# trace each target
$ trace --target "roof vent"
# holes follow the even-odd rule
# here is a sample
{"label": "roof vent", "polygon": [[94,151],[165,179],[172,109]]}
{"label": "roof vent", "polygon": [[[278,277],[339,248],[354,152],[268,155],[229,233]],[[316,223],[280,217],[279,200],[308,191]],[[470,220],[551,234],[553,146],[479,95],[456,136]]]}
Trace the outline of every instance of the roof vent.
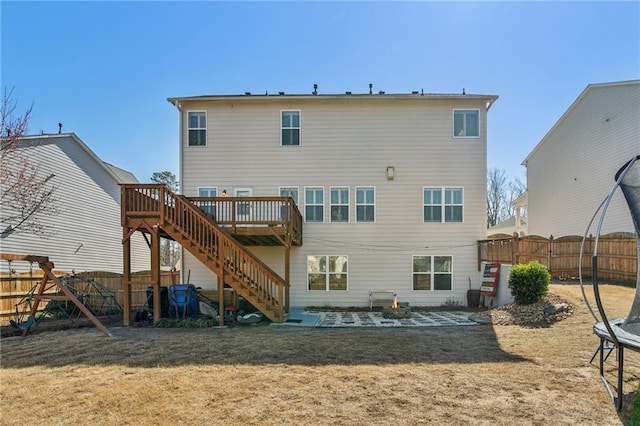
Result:
{"label": "roof vent", "polygon": [[281,91],[280,90],[279,95],[285,95],[285,92]]}
{"label": "roof vent", "polygon": [[369,94],[372,94],[373,84],[371,83],[369,83]]}
{"label": "roof vent", "polygon": [[412,91],[412,94],[417,95],[419,92],[420,91]]}
{"label": "roof vent", "polygon": [[313,95],[317,95],[318,93],[317,91],[318,85],[316,84],[313,85],[314,91],[312,93]]}
{"label": "roof vent", "polygon": [[251,92],[248,92],[248,91],[244,93],[246,96],[250,96],[251,94]]}
{"label": "roof vent", "polygon": [[346,95],[350,95],[353,93],[350,91],[346,91],[345,93]]}
{"label": "roof vent", "polygon": [[379,95],[384,95],[385,93],[385,91],[381,91],[383,90],[379,91]]}

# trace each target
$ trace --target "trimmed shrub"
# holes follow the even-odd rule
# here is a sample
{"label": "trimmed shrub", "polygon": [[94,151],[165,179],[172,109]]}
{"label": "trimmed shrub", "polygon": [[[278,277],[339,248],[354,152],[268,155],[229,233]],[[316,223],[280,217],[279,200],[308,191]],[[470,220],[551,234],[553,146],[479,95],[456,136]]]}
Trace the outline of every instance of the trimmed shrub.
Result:
{"label": "trimmed shrub", "polygon": [[535,260],[526,264],[519,264],[513,266],[510,273],[508,285],[516,303],[523,305],[531,304],[540,301],[547,292],[551,278],[550,274],[546,267]]}

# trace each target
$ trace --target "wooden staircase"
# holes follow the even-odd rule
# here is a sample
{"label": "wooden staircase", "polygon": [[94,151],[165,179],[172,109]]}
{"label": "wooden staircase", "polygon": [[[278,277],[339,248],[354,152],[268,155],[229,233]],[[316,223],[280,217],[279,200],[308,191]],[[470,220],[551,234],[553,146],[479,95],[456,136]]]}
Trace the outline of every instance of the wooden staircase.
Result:
{"label": "wooden staircase", "polygon": [[274,322],[285,322],[289,317],[289,283],[249,251],[226,230],[184,196],[175,194],[163,185],[137,184],[122,185],[122,223],[126,235],[130,235],[134,232],[157,229],[162,237],[169,238],[180,244],[218,277],[218,282],[233,289],[239,295]]}

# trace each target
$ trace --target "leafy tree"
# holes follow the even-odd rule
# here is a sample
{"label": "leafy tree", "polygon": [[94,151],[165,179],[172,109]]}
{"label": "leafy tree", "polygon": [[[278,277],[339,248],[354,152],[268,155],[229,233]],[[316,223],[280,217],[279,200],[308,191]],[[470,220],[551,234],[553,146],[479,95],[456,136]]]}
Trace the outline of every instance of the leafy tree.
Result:
{"label": "leafy tree", "polygon": [[43,219],[58,214],[57,201],[55,197],[56,186],[50,181],[55,175],[42,173],[38,166],[29,156],[30,149],[34,147],[33,142],[23,140],[27,133],[33,105],[28,108],[21,114],[16,114],[17,102],[13,98],[13,89],[9,90],[4,88],[0,106],[1,121],[0,126],[0,206],[0,215],[2,226],[0,230],[0,239],[4,239],[15,233],[23,233],[32,234],[45,238],[52,235],[51,228],[44,226]]}
{"label": "leafy tree", "polygon": [[163,184],[165,185],[174,192],[178,192],[179,188],[179,183],[176,177],[172,172],[168,171],[164,171],[160,172],[154,172],[151,178],[151,181],[158,184]]}
{"label": "leafy tree", "polygon": [[[164,265],[173,265],[180,257],[180,250],[178,244],[174,241],[162,238],[160,250],[161,264]],[[151,181],[157,184],[165,184],[172,192],[178,192],[179,188],[179,184],[175,175],[169,171],[164,171],[160,172],[154,172],[151,177]]]}

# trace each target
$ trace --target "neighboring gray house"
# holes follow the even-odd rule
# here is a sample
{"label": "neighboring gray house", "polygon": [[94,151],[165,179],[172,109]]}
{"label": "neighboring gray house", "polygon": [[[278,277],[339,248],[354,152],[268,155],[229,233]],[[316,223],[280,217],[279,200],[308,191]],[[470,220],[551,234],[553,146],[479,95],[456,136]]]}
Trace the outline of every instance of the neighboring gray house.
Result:
{"label": "neighboring gray house", "polygon": [[[48,256],[55,265],[55,270],[60,272],[105,271],[121,273],[123,268],[122,234],[119,184],[138,182],[133,174],[100,160],[92,150],[74,133],[48,134],[23,138],[19,154],[21,158],[27,157],[31,165],[37,166],[38,173],[44,176],[53,175],[49,182],[56,187],[55,193],[57,215],[45,218],[41,222],[51,235],[46,239],[35,235],[17,232],[6,234],[0,239],[0,252],[44,256]],[[149,270],[149,249],[142,235],[135,235],[132,270]],[[29,270],[29,264],[24,262],[13,262],[11,268],[17,271]],[[2,272],[8,271],[8,263],[3,261],[0,265]],[[0,218],[4,217],[7,212],[4,208],[0,211]],[[3,222],[0,226],[5,229],[7,225]]]}
{"label": "neighboring gray house", "polygon": [[[170,102],[178,108],[180,124],[180,173],[181,193],[188,197],[220,197],[225,190],[230,197],[263,197],[284,195],[293,197],[303,217],[304,243],[290,248],[290,294],[292,306],[369,306],[369,290],[387,290],[397,293],[398,299],[416,305],[440,305],[450,301],[464,303],[469,283],[480,288],[476,242],[486,237],[487,112],[498,96],[462,94],[387,94],[383,93],[322,95],[315,92],[308,95],[219,95],[169,98]],[[187,251],[183,255],[183,274],[189,272],[190,282],[209,290],[217,289],[218,277]],[[282,276],[286,277],[282,247],[247,245],[247,249]],[[236,215],[249,217],[254,200],[239,206]],[[225,198],[216,200],[218,217]],[[206,211],[212,217],[217,212]]]}
{"label": "neighboring gray house", "polygon": [[[615,182],[614,176],[618,169],[634,156],[640,154],[640,80],[591,84],[586,88],[526,158],[522,164],[527,168],[527,234],[532,235],[550,236],[583,235],[593,215]],[[626,204],[619,190],[609,206],[601,233],[624,232],[634,232],[633,223]],[[589,233],[595,233],[594,226]]]}

